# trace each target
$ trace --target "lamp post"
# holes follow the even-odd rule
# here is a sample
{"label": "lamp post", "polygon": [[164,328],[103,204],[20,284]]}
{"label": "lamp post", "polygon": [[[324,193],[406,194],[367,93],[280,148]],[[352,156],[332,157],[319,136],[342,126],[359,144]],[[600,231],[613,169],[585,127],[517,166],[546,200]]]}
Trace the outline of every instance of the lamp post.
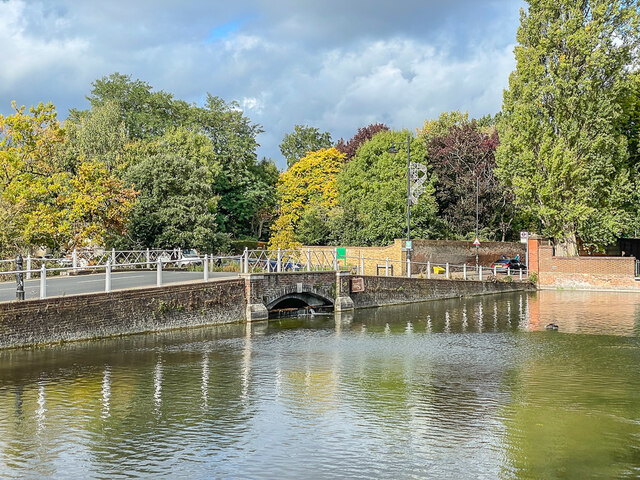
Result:
{"label": "lamp post", "polygon": [[[410,234],[410,216],[411,194],[411,170],[410,149],[410,145],[411,135],[408,133],[406,143],[407,157],[407,242],[411,241]],[[398,153],[396,146],[403,145],[405,142],[392,142],[388,152],[394,154]],[[410,255],[410,250],[411,249],[407,248],[407,257]],[[407,247],[411,244],[407,243]]]}

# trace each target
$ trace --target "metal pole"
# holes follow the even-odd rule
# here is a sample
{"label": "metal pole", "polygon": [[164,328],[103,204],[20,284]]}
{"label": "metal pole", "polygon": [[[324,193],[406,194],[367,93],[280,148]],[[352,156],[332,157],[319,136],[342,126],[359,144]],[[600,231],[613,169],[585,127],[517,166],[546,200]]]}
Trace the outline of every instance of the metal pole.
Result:
{"label": "metal pole", "polygon": [[311,253],[310,248],[307,248],[306,255],[306,271],[309,272],[311,271]]}
{"label": "metal pole", "polygon": [[23,258],[21,254],[18,254],[16,258],[16,281],[17,285],[16,294],[16,300],[25,300],[24,283],[24,275],[22,271],[23,267]]}
{"label": "metal pole", "polygon": [[407,241],[410,241],[410,216],[411,194],[410,190],[411,186],[411,178],[410,155],[410,141],[411,137],[409,133],[407,136]]}
{"label": "metal pole", "polygon": [[333,269],[337,271],[338,269],[337,249],[337,248],[338,247],[334,248],[333,257]]}
{"label": "metal pole", "polygon": [[429,260],[427,263],[427,278],[430,279],[431,279],[431,265]]}
{"label": "metal pole", "polygon": [[481,265],[479,268],[479,280],[482,281],[483,279],[483,268]]}
{"label": "metal pole", "polygon": [[204,274],[204,282],[208,282],[209,280],[209,261],[207,253],[206,255],[205,253],[203,266]]}
{"label": "metal pole", "polygon": [[389,277],[389,262],[388,258],[386,258],[385,269],[385,276]]}
{"label": "metal pole", "polygon": [[27,268],[26,276],[26,280],[31,279],[31,268],[32,266],[31,261],[31,257],[30,253],[28,253],[26,265],[27,265],[26,270]]}
{"label": "metal pole", "polygon": [[112,268],[115,268],[117,263],[116,260],[116,255],[115,248],[112,248]]}
{"label": "metal pole", "polygon": [[[479,177],[475,173],[476,179],[476,236],[475,234],[477,240],[478,237],[479,231]],[[475,258],[476,262],[476,269],[478,266],[478,254],[479,248],[477,244],[476,247],[476,254]]]}
{"label": "metal pole", "polygon": [[364,260],[364,256],[362,252],[361,251],[360,260],[360,275],[364,275],[365,269]]}
{"label": "metal pole", "polygon": [[146,248],[146,268],[149,269],[151,268],[150,263],[150,252],[149,248]]}
{"label": "metal pole", "polygon": [[447,274],[445,276],[448,280],[450,276],[449,274],[450,272],[449,268],[449,264],[447,261],[446,266],[446,271],[445,273]]}
{"label": "metal pole", "polygon": [[157,287],[161,287],[162,285],[162,262],[160,258],[158,258],[157,263]]}
{"label": "metal pole", "polygon": [[245,247],[244,256],[243,261],[244,259],[244,273],[248,274],[249,272],[249,265],[248,258],[249,256],[248,247]]}
{"label": "metal pole", "polygon": [[73,272],[76,273],[77,273],[78,258],[76,249],[74,249],[72,253],[72,262]]}
{"label": "metal pole", "polygon": [[112,270],[111,260],[109,259],[108,259],[106,264],[105,277],[105,292],[107,293],[111,292],[112,280],[111,272]]}
{"label": "metal pole", "polygon": [[282,257],[281,248],[278,248],[277,253],[277,262],[276,269],[277,273],[281,273],[282,271]]}
{"label": "metal pole", "polygon": [[46,289],[46,266],[43,264],[41,268],[40,287],[40,299],[45,299],[47,294]]}
{"label": "metal pole", "polygon": [[466,262],[463,266],[463,279],[466,280],[467,280],[467,267]]}

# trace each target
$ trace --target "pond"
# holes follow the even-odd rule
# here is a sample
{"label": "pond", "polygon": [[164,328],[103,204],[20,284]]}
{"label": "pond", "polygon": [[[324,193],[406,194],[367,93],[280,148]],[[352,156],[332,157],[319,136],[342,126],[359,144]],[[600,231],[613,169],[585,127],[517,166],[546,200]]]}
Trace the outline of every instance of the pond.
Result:
{"label": "pond", "polygon": [[[0,352],[0,477],[7,478],[319,478],[638,478],[640,466],[640,296],[632,294],[558,292],[544,291],[476,297],[358,311],[351,315],[295,318],[248,325],[232,325]],[[558,331],[545,330],[547,323],[558,324]]]}

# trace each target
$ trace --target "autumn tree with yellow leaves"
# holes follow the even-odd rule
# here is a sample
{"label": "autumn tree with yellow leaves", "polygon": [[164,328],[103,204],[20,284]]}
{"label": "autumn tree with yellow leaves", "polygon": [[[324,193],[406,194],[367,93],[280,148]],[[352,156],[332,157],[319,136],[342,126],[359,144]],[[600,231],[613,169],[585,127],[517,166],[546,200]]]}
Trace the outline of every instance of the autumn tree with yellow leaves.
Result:
{"label": "autumn tree with yellow leaves", "polygon": [[303,243],[322,243],[326,238],[316,238],[322,236],[322,227],[326,228],[326,218],[330,216],[338,204],[337,176],[345,162],[345,155],[340,153],[336,148],[328,148],[309,153],[294,164],[285,172],[281,174],[276,187],[279,201],[279,215],[273,226],[269,248],[293,248],[298,247]]}

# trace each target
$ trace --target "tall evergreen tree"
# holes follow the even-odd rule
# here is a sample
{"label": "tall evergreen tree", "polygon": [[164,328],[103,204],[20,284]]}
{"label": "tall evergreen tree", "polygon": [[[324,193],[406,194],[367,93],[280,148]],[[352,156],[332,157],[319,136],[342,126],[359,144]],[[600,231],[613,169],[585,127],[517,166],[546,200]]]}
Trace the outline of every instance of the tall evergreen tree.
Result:
{"label": "tall evergreen tree", "polygon": [[500,145],[496,153],[501,179],[513,188],[520,207],[540,221],[540,233],[552,237],[556,245],[569,254],[576,254],[579,240],[586,245],[601,246],[612,241],[622,232],[629,221],[629,212],[623,207],[632,190],[629,178],[627,142],[620,129],[621,99],[627,87],[628,77],[637,64],[638,30],[638,0],[528,0],[528,11],[522,11],[515,52],[517,65],[509,80],[509,89],[505,91],[502,118],[499,123]]}

